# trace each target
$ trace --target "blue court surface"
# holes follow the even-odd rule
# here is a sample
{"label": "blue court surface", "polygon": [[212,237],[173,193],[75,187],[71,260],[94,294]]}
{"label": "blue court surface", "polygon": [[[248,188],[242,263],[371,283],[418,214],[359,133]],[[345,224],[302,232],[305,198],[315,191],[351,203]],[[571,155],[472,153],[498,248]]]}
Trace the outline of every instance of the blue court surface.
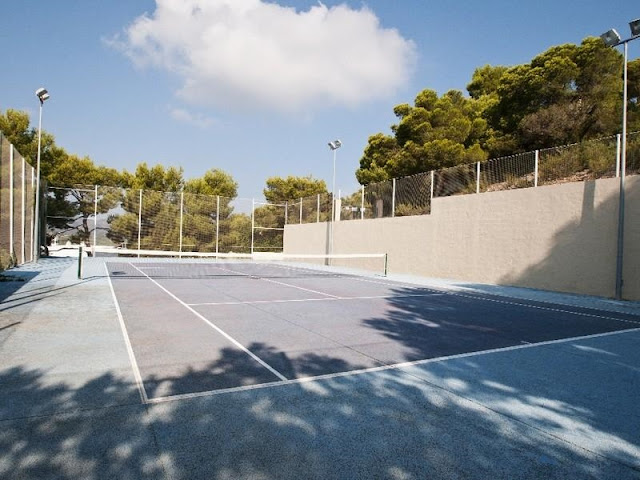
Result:
{"label": "blue court surface", "polygon": [[141,394],[149,401],[341,373],[382,368],[440,358],[631,329],[640,327],[640,318],[630,314],[600,311],[586,308],[421,287],[375,275],[355,275],[317,269],[310,265],[300,266],[236,262],[180,263],[108,259],[105,265],[120,313],[124,332],[130,343],[132,362],[139,372]]}
{"label": "blue court surface", "polygon": [[357,275],[316,265],[248,264],[239,261],[171,262],[120,257],[90,259],[84,280],[77,279],[77,262],[72,258],[50,258],[9,271],[0,286],[0,479],[17,479],[274,479],[575,479],[640,480],[640,303],[512,288],[376,275]]}

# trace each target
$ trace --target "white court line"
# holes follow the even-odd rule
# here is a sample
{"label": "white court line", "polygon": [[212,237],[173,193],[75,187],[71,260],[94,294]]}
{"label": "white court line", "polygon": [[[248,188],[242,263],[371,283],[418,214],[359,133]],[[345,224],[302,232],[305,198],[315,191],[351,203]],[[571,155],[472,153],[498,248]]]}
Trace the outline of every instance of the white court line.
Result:
{"label": "white court line", "polygon": [[215,267],[221,270],[226,271],[244,276],[257,278],[263,281],[289,287],[309,292],[327,296],[333,298],[339,298],[337,296],[323,292],[305,288],[277,281],[270,279],[257,276],[241,272],[218,266]]}
{"label": "white court line", "polygon": [[244,301],[215,302],[201,303],[190,303],[189,306],[207,306],[230,305],[247,305],[260,304],[283,303],[317,302],[337,301],[381,299],[394,298],[417,297],[430,297],[434,294],[407,294],[405,295],[386,295],[370,296],[348,297],[339,297],[335,296],[324,298],[289,299],[281,300],[266,300]]}
{"label": "white court line", "polygon": [[[592,307],[566,304],[541,300],[529,299],[514,299],[514,297],[507,297],[517,301],[502,300],[497,298],[488,298],[484,295],[490,295],[492,294],[480,293],[474,295],[447,289],[436,289],[432,287],[418,285],[405,282],[393,281],[381,281],[358,277],[359,276],[355,275],[348,278],[361,282],[370,283],[388,286],[401,286],[417,290],[426,290],[430,292],[496,303],[523,307],[548,311],[601,319],[618,321],[635,325],[640,325],[640,320],[633,320],[614,317],[605,315],[601,315],[536,305],[532,305],[525,302],[533,302],[551,305],[561,305],[565,307],[570,307],[581,308],[587,310],[612,313],[610,310],[604,310]],[[372,298],[398,298],[418,296],[430,296],[432,295],[408,294],[402,294],[379,297],[369,297]],[[352,297],[336,297],[336,299],[348,299]],[[621,312],[614,312],[613,313],[619,313],[623,315],[634,315]],[[287,268],[286,266],[278,265],[273,265],[280,268]],[[314,271],[313,269],[305,268],[303,270]],[[360,297],[364,299],[368,297]]]}
{"label": "white court line", "polygon": [[142,379],[132,347],[124,322],[120,307],[112,284],[107,265],[105,262],[104,266],[107,274],[107,277],[116,309],[119,322],[125,343],[137,386],[139,391],[142,403],[146,404],[149,400],[146,393]]}
{"label": "white court line", "polygon": [[226,338],[239,348],[246,353],[276,376],[281,380],[287,380],[287,378],[253,353],[245,347],[239,342],[203,316],[156,281],[141,270],[131,263],[128,263],[134,268],[144,275],[148,279],[170,296],[207,324]]}
{"label": "white court line", "polygon": [[404,368],[451,360],[481,356],[490,354],[520,350],[550,345],[560,344],[627,333],[640,332],[640,327],[612,332],[608,332],[575,337],[499,348],[427,359],[356,370],[281,381],[235,387],[223,389],[151,398],[147,402],[151,404],[156,404],[173,401],[220,395],[230,393],[270,388],[288,385],[300,384],[336,378],[361,375],[371,373]]}

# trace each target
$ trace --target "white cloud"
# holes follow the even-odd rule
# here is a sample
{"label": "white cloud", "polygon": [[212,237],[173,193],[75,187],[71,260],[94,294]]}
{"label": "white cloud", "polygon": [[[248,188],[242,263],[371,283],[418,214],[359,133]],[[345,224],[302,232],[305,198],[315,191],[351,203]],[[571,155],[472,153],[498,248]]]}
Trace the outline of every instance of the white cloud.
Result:
{"label": "white cloud", "polygon": [[202,114],[189,112],[188,110],[181,108],[177,108],[173,107],[175,108],[170,108],[170,113],[173,118],[178,121],[185,123],[190,124],[202,129],[205,129],[209,127],[214,123],[213,119]]}
{"label": "white cloud", "polygon": [[137,18],[115,42],[137,65],[157,67],[177,75],[183,84],[177,94],[187,102],[230,108],[266,108],[284,111],[299,111],[328,104],[354,106],[373,99],[388,97],[407,82],[415,59],[415,45],[394,29],[382,28],[376,15],[366,7],[356,10],[344,5],[329,8],[321,4],[302,11],[259,0],[157,0],[155,13]]}

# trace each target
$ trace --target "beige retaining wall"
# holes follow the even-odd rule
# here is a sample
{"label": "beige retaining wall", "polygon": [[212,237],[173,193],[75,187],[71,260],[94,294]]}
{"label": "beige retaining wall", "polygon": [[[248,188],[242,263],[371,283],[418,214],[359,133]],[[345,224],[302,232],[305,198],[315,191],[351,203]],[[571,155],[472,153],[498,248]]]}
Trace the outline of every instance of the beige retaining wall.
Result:
{"label": "beige retaining wall", "polygon": [[[389,272],[491,284],[519,286],[574,293],[613,297],[615,293],[619,184],[618,178],[593,181],[433,199],[432,215],[336,222],[334,235],[335,253],[389,253]],[[623,298],[640,301],[640,176],[627,177]],[[326,253],[329,235],[328,223],[288,225],[285,230],[284,253]]]}

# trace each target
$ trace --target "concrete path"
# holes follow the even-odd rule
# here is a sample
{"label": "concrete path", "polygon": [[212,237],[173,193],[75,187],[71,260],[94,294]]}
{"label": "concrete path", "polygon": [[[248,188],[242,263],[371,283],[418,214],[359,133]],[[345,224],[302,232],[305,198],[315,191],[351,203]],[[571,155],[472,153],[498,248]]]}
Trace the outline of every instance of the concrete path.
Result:
{"label": "concrete path", "polygon": [[[115,479],[299,479],[303,478],[370,479],[468,479],[561,478],[640,479],[640,330],[636,329],[590,337],[472,354],[360,374],[331,375],[279,385],[150,404],[142,401],[107,279],[76,281],[74,259],[44,259],[39,263],[5,273],[25,281],[0,282],[0,478],[7,479]],[[472,285],[454,285],[459,289],[578,305],[633,314],[640,312],[638,304],[525,290]]]}

